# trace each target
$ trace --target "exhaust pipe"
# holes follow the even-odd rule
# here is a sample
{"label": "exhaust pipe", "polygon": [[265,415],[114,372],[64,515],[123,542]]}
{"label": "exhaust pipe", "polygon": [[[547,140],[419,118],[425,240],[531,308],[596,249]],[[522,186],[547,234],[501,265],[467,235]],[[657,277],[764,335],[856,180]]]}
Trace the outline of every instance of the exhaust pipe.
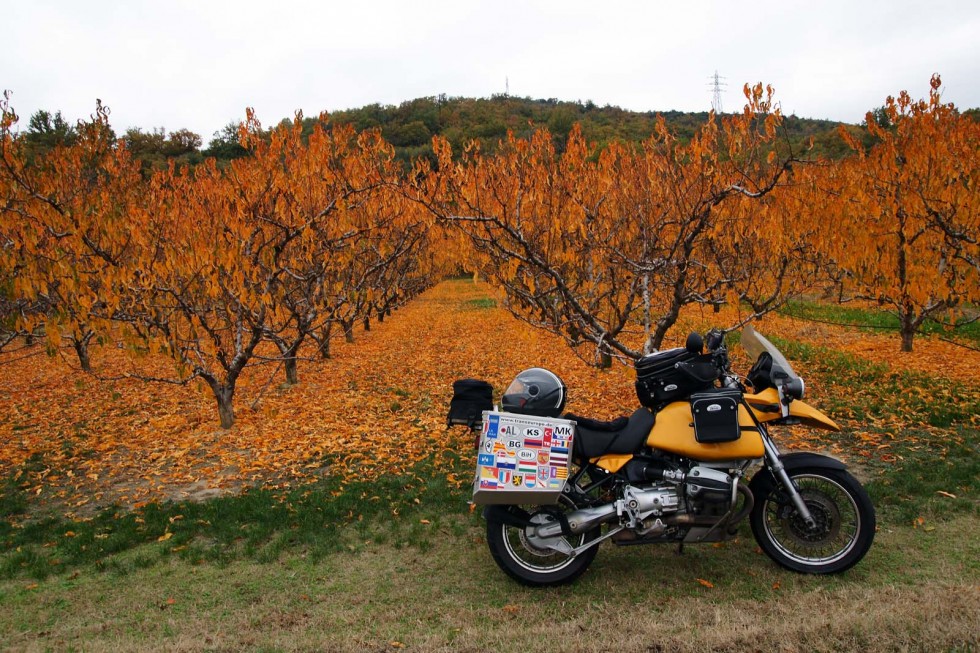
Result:
{"label": "exhaust pipe", "polygon": [[544,539],[566,535],[578,534],[583,533],[603,523],[614,520],[617,516],[616,506],[613,502],[602,506],[586,508],[574,511],[565,515],[563,520],[540,525],[534,531],[535,536]]}

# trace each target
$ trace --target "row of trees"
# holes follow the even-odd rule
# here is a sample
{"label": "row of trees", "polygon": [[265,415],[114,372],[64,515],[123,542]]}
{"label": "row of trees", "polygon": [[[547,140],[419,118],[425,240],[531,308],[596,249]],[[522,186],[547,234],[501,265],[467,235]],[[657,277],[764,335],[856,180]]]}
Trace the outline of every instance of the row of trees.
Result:
{"label": "row of trees", "polygon": [[560,155],[545,131],[523,140],[510,135],[490,157],[471,145],[457,163],[446,140],[435,143],[441,173],[416,190],[434,213],[470,236],[482,272],[506,289],[511,310],[520,317],[560,335],[600,365],[608,365],[614,356],[631,359],[660,346],[685,305],[730,303],[743,307],[739,324],[779,307],[787,298],[807,292],[832,291],[838,297],[871,299],[899,316],[904,351],[912,350],[912,337],[926,319],[947,315],[961,305],[980,303],[980,192],[980,124],[941,101],[939,76],[935,76],[928,99],[914,102],[907,93],[888,99],[878,122],[869,114],[864,141],[841,129],[841,136],[858,154],[843,161],[805,161],[780,135],[784,119],[772,100],[772,88],[745,87],[747,102],[741,115],[709,118],[687,142],[679,141],[661,119],[654,134],[639,147],[616,142],[598,151],[575,129]]}
{"label": "row of trees", "polygon": [[[134,157],[135,139],[116,139],[101,105],[91,120],[71,127],[71,137],[41,152],[15,130],[17,117],[4,101],[0,137],[0,345],[45,337],[52,348],[68,342],[87,370],[91,343],[117,341],[133,354],[130,376],[180,384],[199,378],[212,389],[223,427],[232,425],[235,387],[246,366],[272,362],[283,367],[288,384],[297,381],[302,348],[328,355],[332,336],[379,319],[450,270],[472,269],[503,287],[514,314],[562,336],[584,358],[602,366],[659,348],[687,305],[740,306],[739,324],[772,310],[799,293],[833,290],[836,296],[871,299],[899,314],[905,350],[922,321],[980,301],[980,215],[977,194],[979,125],[941,101],[937,76],[927,99],[889,98],[878,120],[869,115],[865,138],[840,133],[857,154],[843,161],[815,160],[790,144],[770,87],[747,87],[744,111],[720,118],[710,114],[696,132],[681,140],[661,118],[652,136],[639,145],[618,141],[598,148],[575,126],[560,148],[546,128],[523,138],[510,133],[488,154],[476,140],[459,153],[447,139],[434,138],[433,154],[404,168],[381,133],[301,117],[265,131],[251,113],[238,130],[238,146],[246,155],[220,166],[210,158],[193,167],[148,169]],[[155,367],[151,354],[166,354],[176,362],[175,372]]]}
{"label": "row of trees", "polygon": [[[355,321],[379,319],[427,286],[432,277],[427,249],[427,214],[397,191],[399,173],[390,148],[375,132],[355,133],[352,128],[316,129],[307,140],[301,139],[302,117],[266,133],[251,114],[241,129],[241,143],[251,154],[222,169],[211,159],[191,170],[170,167],[146,178],[128,148],[111,137],[105,110],[100,107],[90,122],[78,124],[76,141],[31,161],[11,131],[17,116],[3,104],[0,189],[5,200],[0,227],[0,268],[3,272],[6,343],[15,336],[46,337],[51,347],[70,342],[83,368],[90,369],[89,346],[94,341],[118,341],[134,354],[130,376],[179,384],[202,378],[215,395],[222,427],[234,422],[233,399],[237,383],[245,367],[270,360],[284,366],[287,383],[296,383],[300,347],[311,339],[325,357],[335,325],[351,336]],[[177,364],[174,373],[155,371],[148,353],[169,355]],[[274,353],[263,350],[263,343],[274,345]]]}

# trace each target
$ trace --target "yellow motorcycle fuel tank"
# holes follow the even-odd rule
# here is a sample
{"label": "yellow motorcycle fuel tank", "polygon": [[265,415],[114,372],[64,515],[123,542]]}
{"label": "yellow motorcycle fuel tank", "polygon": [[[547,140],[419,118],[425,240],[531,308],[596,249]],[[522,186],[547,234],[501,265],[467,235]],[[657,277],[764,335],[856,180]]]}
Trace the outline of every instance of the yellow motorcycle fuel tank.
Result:
{"label": "yellow motorcycle fuel tank", "polygon": [[[764,446],[755,422],[743,404],[739,408],[739,424],[742,429],[740,438],[736,441],[720,443],[700,443],[695,438],[691,408],[689,401],[679,401],[669,404],[656,414],[656,422],[646,441],[648,446],[696,460],[711,461],[743,460],[761,458],[764,454]],[[761,423],[783,421],[778,392],[771,388],[758,393],[744,395],[745,402],[751,407],[756,420]],[[828,430],[839,430],[839,426],[831,419],[815,408],[798,399],[789,403],[789,417],[796,423]],[[633,455],[606,455],[592,461],[608,471],[615,472],[631,459]]]}
{"label": "yellow motorcycle fuel tank", "polygon": [[656,423],[647,438],[647,446],[696,460],[713,461],[739,460],[760,458],[765,454],[762,438],[754,421],[744,405],[739,406],[739,424],[742,429],[740,438],[736,441],[717,443],[701,443],[696,440],[695,436],[691,406],[688,401],[680,401],[669,404],[656,414]]}

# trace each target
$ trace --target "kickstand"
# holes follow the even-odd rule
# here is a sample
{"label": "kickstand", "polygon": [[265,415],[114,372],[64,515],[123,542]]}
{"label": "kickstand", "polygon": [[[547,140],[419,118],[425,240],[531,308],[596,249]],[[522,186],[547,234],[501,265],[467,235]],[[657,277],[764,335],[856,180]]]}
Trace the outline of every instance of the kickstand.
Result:
{"label": "kickstand", "polygon": [[683,555],[684,551],[684,542],[682,541],[678,543],[678,545],[676,553],[678,555]]}

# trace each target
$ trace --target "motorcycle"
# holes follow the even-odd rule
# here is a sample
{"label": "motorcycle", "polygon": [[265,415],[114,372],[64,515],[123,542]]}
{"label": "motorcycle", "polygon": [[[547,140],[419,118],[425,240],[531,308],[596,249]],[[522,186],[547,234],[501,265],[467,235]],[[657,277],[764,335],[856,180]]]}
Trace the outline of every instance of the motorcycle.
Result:
{"label": "motorcycle", "polygon": [[[501,412],[488,405],[489,385],[480,381],[458,380],[449,422],[473,427],[480,448],[473,503],[484,504],[488,548],[498,566],[516,581],[533,587],[571,583],[588,569],[603,541],[622,546],[658,543],[687,544],[725,541],[735,536],[746,518],[762,551],[782,567],[798,572],[816,574],[841,573],[858,563],[871,547],[875,532],[875,511],[866,491],[839,460],[813,453],[780,453],[769,431],[773,427],[796,424],[839,431],[834,421],[802,400],[806,384],[772,343],[748,325],[743,331],[740,344],[755,362],[744,379],[733,373],[722,333],[690,334],[686,346],[648,355],[636,362],[636,389],[641,405],[631,416],[605,422],[562,413],[567,392],[559,377],[541,367],[523,371],[503,394]],[[570,441],[558,438],[568,425],[574,428]]]}

